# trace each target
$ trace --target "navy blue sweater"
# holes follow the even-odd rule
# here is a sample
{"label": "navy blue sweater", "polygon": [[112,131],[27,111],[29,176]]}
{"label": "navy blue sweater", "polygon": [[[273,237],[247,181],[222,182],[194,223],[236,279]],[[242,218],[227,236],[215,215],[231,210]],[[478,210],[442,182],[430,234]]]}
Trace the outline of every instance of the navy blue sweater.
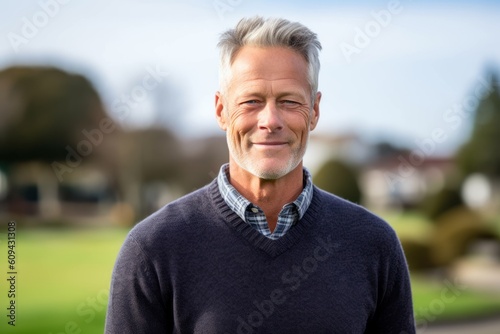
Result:
{"label": "navy blue sweater", "polygon": [[211,184],[166,206],[134,227],[124,243],[114,268],[106,324],[106,333],[218,333],[284,333],[288,334],[299,333],[415,333],[409,277],[406,262],[399,242],[394,232],[387,223],[361,207],[315,188],[312,203],[302,219],[278,240],[268,239],[247,224],[224,203],[215,180]]}

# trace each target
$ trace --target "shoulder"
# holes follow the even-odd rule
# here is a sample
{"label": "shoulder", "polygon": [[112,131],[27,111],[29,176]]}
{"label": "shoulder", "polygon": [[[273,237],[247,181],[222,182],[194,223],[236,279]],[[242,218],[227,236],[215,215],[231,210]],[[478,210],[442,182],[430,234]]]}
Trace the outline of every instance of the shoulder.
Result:
{"label": "shoulder", "polygon": [[359,204],[354,203],[323,190],[315,186],[314,188],[313,201],[317,202],[322,215],[332,216],[343,221],[347,221],[353,223],[357,221],[360,223],[371,223],[367,227],[374,226],[382,228],[388,228],[392,230],[388,224],[383,219]]}
{"label": "shoulder", "polygon": [[360,205],[349,201],[316,187],[315,186],[313,198],[318,202],[318,218],[328,226],[335,228],[336,232],[342,234],[356,242],[369,246],[370,245],[377,248],[387,248],[399,247],[399,240],[393,228],[383,219],[377,215]]}
{"label": "shoulder", "polygon": [[215,218],[216,213],[211,202],[211,197],[209,193],[209,184],[166,205],[143,220],[133,227],[129,234],[137,243],[151,247],[166,242],[171,243],[180,238],[194,238],[195,234],[199,234],[200,226],[209,220]]}

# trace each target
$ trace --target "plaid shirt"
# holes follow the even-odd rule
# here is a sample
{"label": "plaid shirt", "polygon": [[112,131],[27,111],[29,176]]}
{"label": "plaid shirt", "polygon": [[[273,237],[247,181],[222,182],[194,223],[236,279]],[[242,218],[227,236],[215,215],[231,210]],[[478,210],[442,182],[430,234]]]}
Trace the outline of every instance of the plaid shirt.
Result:
{"label": "plaid shirt", "polygon": [[279,214],[277,224],[275,229],[271,234],[264,212],[257,206],[253,204],[240,194],[230,183],[228,178],[229,166],[230,165],[226,164],[221,167],[218,177],[218,186],[221,194],[227,205],[247,223],[268,238],[275,240],[282,236],[295,224],[300,220],[308,208],[311,202],[313,194],[313,188],[311,175],[305,167],[304,170],[304,189],[294,202],[284,205]]}

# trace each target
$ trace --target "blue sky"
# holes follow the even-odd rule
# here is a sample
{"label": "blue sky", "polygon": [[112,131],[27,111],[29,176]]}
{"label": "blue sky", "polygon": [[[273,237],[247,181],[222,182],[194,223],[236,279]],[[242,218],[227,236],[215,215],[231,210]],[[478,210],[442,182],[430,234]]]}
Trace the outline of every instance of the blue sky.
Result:
{"label": "blue sky", "polygon": [[[470,119],[466,103],[473,104],[476,92],[483,88],[487,67],[500,70],[500,3],[493,1],[294,1],[206,0],[171,1],[165,0],[60,1],[54,0],[32,1],[3,2],[0,14],[0,68],[15,64],[49,64],[84,74],[94,83],[113,117],[127,127],[145,126],[162,123],[177,127],[177,133],[193,136],[219,133],[213,114],[213,97],[217,87],[217,38],[222,31],[233,26],[243,15],[281,16],[304,23],[317,33],[322,43],[320,85],[323,95],[320,123],[315,133],[333,135],[354,131],[372,139],[386,138],[398,143],[411,145],[429,138],[438,130],[442,130],[447,138],[436,146],[436,154],[451,152],[468,135]],[[161,83],[133,106],[126,117],[119,117],[113,105],[124,94],[130,94],[142,81],[148,69],[157,68],[168,74]],[[27,22],[38,24],[28,37],[24,36]],[[155,101],[162,101],[164,108],[160,111],[156,107]]]}

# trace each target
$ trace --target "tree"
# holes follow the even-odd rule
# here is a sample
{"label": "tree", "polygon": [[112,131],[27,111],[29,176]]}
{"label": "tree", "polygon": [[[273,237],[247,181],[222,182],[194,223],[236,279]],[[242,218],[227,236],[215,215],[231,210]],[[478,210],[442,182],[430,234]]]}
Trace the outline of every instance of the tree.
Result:
{"label": "tree", "polygon": [[129,169],[137,171],[135,176],[139,182],[148,182],[160,180],[167,181],[178,180],[181,167],[180,162],[182,154],[180,147],[180,143],[170,130],[159,127],[151,128],[141,129],[125,132],[120,139],[121,163],[125,166],[129,166]]}
{"label": "tree", "polygon": [[64,159],[67,153],[65,148],[69,145],[73,147],[83,138],[82,131],[95,129],[99,127],[99,122],[106,117],[99,96],[88,80],[80,75],[70,74],[58,69],[49,67],[27,67],[19,66],[6,69],[0,72],[0,161],[11,162],[18,162],[34,160],[50,161]]}
{"label": "tree", "polygon": [[500,93],[498,87],[498,80],[496,76],[492,74],[490,82],[490,86],[485,96],[481,99],[475,112],[474,122],[471,136],[468,142],[461,147],[457,154],[457,162],[463,173],[466,175],[477,172],[482,173],[490,177],[500,177],[500,151],[498,148],[500,141]]}
{"label": "tree", "polygon": [[204,138],[196,138],[184,141],[183,147],[184,153],[184,158],[183,162],[181,180],[186,191],[191,191],[207,184],[216,177],[222,164],[228,162],[229,153],[225,136],[215,136]]}

